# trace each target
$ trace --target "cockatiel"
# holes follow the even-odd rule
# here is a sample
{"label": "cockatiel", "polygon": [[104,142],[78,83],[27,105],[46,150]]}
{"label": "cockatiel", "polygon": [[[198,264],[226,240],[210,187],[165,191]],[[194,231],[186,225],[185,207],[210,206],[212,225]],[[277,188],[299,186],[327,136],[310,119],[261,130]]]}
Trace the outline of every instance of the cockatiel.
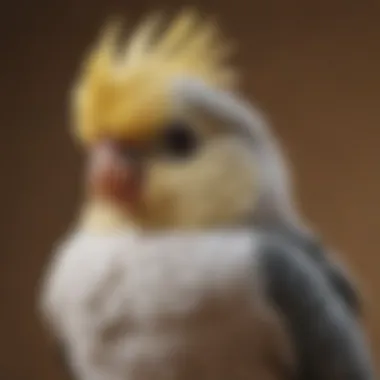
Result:
{"label": "cockatiel", "polygon": [[118,28],[113,24],[107,28],[84,64],[72,96],[75,133],[87,154],[85,185],[86,200],[73,230],[58,246],[43,282],[42,310],[52,332],[63,347],[74,378],[80,380],[144,380],[335,379],[369,380],[373,378],[370,356],[356,314],[356,294],[349,279],[320,252],[307,252],[314,247],[312,234],[304,227],[293,204],[285,161],[267,123],[259,112],[238,96],[234,86],[235,72],[227,65],[228,49],[215,24],[202,19],[194,12],[184,11],[164,28],[157,18],[147,18],[124,46],[118,42]]}

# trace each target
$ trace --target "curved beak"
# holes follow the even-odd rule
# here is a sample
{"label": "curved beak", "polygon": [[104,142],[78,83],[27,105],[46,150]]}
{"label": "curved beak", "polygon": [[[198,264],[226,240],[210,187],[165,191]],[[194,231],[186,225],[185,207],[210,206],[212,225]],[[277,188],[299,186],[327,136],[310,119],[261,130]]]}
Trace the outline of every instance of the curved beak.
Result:
{"label": "curved beak", "polygon": [[125,203],[129,205],[133,205],[139,200],[141,193],[141,163],[137,156],[133,153],[134,149],[122,146],[111,141],[107,141],[94,146],[89,157],[89,166],[88,177],[90,190],[96,195],[111,201],[115,201]]}

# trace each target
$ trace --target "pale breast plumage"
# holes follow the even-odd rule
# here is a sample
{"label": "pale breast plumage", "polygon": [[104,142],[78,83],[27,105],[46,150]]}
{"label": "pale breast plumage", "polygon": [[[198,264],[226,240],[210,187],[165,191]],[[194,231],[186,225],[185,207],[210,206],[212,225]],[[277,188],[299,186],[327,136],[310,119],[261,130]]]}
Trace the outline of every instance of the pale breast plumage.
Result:
{"label": "pale breast plumage", "polygon": [[51,270],[44,299],[47,315],[53,314],[55,323],[53,327],[67,344],[71,363],[80,380],[167,380],[188,379],[227,380],[252,379],[261,369],[260,378],[273,378],[264,366],[267,361],[257,355],[265,350],[254,350],[257,345],[280,344],[280,340],[271,340],[267,331],[279,331],[270,309],[261,298],[253,295],[260,292],[260,280],[255,274],[255,250],[258,243],[257,238],[251,233],[226,232],[217,234],[191,234],[160,236],[119,235],[104,237],[81,233],[77,234],[58,252]]}

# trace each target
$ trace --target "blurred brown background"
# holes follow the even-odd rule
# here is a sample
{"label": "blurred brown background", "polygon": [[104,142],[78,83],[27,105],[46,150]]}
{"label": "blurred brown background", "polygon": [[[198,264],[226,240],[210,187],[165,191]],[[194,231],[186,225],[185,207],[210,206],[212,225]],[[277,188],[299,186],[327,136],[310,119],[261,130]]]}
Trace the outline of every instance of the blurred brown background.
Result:
{"label": "blurred brown background", "polygon": [[[340,250],[360,280],[367,300],[368,329],[376,360],[380,358],[380,308],[377,304],[376,293],[380,288],[379,264],[380,224],[379,200],[380,190],[380,42],[380,2],[365,0],[254,0],[250,1],[204,0],[202,10],[219,14],[227,34],[240,41],[241,49],[238,59],[246,73],[246,88],[271,117],[278,133],[286,144],[292,161],[303,210],[330,243]],[[72,144],[67,130],[66,107],[67,91],[84,49],[94,38],[106,15],[121,10],[133,22],[142,11],[161,7],[154,1],[134,0],[114,1],[98,0],[14,1],[2,6],[0,27],[1,31],[0,88],[1,103],[0,120],[2,141],[1,152],[1,210],[1,273],[0,378],[6,380],[56,380],[65,379],[46,344],[34,311],[37,280],[54,240],[63,233],[74,213],[78,200],[78,184],[80,172],[80,159]],[[171,11],[181,2],[164,2]]]}

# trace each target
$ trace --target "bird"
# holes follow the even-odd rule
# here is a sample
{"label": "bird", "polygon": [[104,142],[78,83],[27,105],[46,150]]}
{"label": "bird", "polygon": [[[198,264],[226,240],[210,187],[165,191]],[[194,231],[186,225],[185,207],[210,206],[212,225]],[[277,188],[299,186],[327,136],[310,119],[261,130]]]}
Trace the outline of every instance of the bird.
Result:
{"label": "bird", "polygon": [[72,134],[85,154],[83,181],[83,202],[67,234],[58,241],[42,277],[39,305],[43,320],[57,345],[63,348],[65,359],[74,380],[175,380],[314,379],[369,380],[374,378],[369,349],[360,322],[359,297],[351,279],[329,255],[300,215],[294,200],[289,168],[279,143],[263,113],[238,92],[239,72],[230,62],[232,44],[226,40],[215,20],[208,19],[195,10],[185,8],[167,22],[162,14],[149,14],[124,41],[122,37],[122,22],[114,19],[108,22],[84,59],[70,94]]}

